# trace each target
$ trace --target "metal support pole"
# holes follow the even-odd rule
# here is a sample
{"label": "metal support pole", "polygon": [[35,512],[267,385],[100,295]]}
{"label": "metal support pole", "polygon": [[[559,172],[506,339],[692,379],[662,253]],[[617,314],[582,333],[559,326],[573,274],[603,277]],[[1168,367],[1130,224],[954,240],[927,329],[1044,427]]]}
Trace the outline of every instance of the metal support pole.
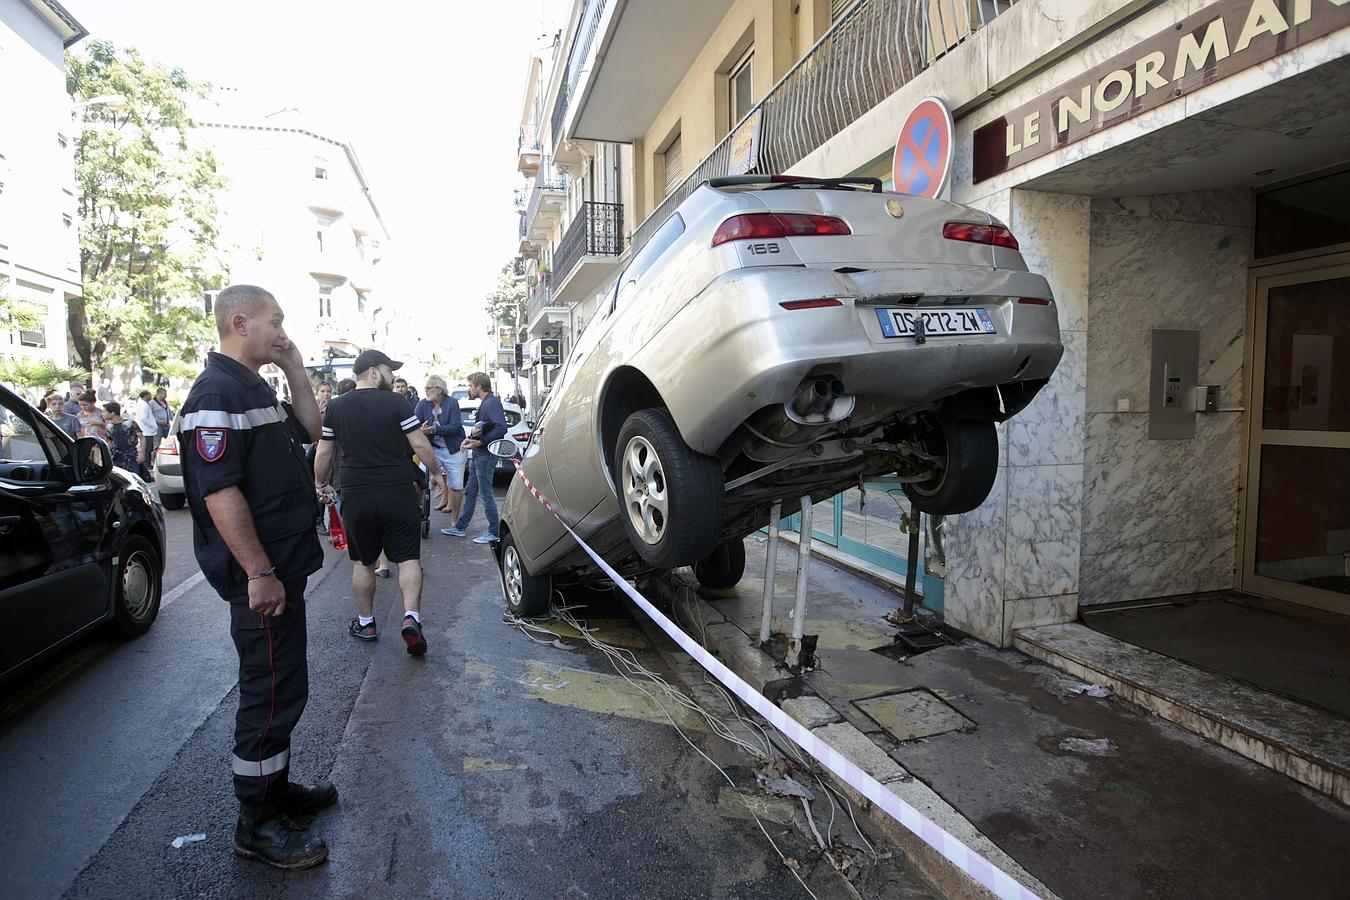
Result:
{"label": "metal support pole", "polygon": [[801,498],[801,524],[798,556],[796,594],[791,636],[786,662],[789,667],[797,667],[800,663],[800,655],[806,609],[809,563],[811,554],[813,505],[810,496],[806,495]]}
{"label": "metal support pole", "polygon": [[770,640],[773,606],[773,602],[779,544],[779,533],[782,502],[776,502],[772,505],[770,518],[763,593],[763,606],[759,639],[760,645],[765,645]]}

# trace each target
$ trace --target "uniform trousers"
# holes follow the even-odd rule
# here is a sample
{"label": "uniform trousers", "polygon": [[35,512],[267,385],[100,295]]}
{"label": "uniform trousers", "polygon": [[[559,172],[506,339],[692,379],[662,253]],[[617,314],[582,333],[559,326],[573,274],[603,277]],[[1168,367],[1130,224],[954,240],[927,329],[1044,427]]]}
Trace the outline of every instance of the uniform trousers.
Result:
{"label": "uniform trousers", "polygon": [[289,775],[291,734],[306,705],[308,696],[307,639],[304,597],[305,579],[284,581],[286,599],[284,612],[279,616],[266,616],[249,609],[247,597],[231,599],[231,632],[239,657],[239,698],[232,765],[235,794],[241,802],[256,806],[278,802],[285,790]]}

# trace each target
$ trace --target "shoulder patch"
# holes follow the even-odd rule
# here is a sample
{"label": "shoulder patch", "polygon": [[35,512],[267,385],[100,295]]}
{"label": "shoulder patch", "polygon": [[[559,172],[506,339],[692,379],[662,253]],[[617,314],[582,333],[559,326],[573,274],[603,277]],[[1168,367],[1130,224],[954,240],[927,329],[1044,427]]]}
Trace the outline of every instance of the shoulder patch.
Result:
{"label": "shoulder patch", "polygon": [[199,456],[204,462],[210,463],[215,462],[222,458],[226,451],[228,434],[228,429],[199,428],[195,429],[196,448]]}

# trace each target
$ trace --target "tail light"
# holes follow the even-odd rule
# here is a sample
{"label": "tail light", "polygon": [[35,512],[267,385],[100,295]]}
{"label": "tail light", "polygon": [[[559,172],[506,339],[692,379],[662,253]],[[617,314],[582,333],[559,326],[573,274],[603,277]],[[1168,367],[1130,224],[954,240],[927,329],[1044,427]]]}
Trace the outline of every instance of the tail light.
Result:
{"label": "tail light", "polygon": [[179,456],[179,450],[178,440],[176,436],[171,435],[164,438],[159,445],[158,452],[168,456]]}
{"label": "tail light", "polygon": [[992,245],[1018,250],[1019,243],[1007,227],[959,222],[949,222],[944,225],[943,236],[948,239]]}
{"label": "tail light", "polygon": [[837,217],[811,214],[771,213],[752,213],[733,216],[721,224],[712,240],[712,248],[729,241],[809,236],[845,236],[853,233],[845,222]]}

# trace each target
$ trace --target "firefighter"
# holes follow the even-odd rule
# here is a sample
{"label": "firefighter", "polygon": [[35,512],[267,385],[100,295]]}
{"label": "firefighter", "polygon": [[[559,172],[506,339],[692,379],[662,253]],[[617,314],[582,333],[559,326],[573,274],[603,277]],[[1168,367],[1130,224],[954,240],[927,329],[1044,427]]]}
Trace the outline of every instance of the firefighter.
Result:
{"label": "firefighter", "polygon": [[[320,417],[300,354],[283,329],[283,312],[269,291],[250,285],[232,285],[220,293],[214,308],[220,351],[211,353],[181,410],[179,433],[185,489],[193,520],[195,555],[210,584],[230,606],[230,631],[239,656],[239,698],[232,763],[234,787],[240,806],[234,841],[235,854],[283,869],[309,868],[326,860],[328,851],[321,838],[307,830],[314,815],[337,800],[336,788],[327,782],[307,788],[290,782],[290,736],[304,709],[308,694],[304,589],[307,577],[322,567],[324,555],[314,530],[318,507],[303,445],[320,439]],[[286,377],[294,403],[280,402],[258,370],[270,362],[280,366]]]}

